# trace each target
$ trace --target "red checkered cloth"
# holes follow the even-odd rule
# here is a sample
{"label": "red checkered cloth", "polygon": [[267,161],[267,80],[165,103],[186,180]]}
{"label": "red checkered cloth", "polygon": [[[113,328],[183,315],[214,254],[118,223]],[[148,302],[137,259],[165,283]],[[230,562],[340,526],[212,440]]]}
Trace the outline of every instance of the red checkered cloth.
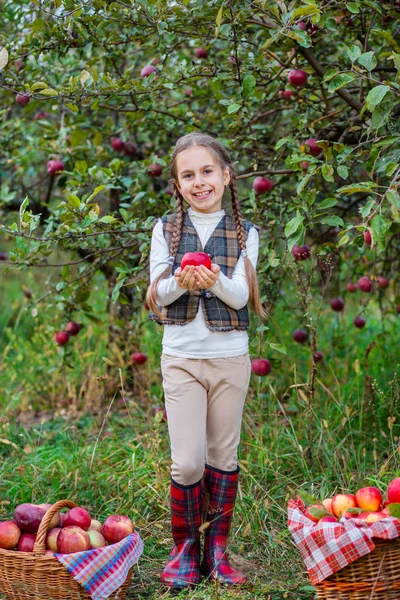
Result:
{"label": "red checkered cloth", "polygon": [[76,581],[83,586],[93,600],[103,600],[107,598],[124,583],[130,569],[139,559],[143,551],[143,542],[139,535],[136,531],[119,542],[105,547],[69,554],[54,553],[55,558],[64,565]]}
{"label": "red checkered cloth", "polygon": [[306,507],[301,499],[288,501],[288,527],[292,536],[300,551],[312,584],[317,584],[354,561],[372,551],[376,547],[372,538],[393,539],[400,536],[400,521],[393,517],[387,517],[374,523],[369,523],[356,519],[348,519],[342,518],[336,522],[315,523],[304,514]]}

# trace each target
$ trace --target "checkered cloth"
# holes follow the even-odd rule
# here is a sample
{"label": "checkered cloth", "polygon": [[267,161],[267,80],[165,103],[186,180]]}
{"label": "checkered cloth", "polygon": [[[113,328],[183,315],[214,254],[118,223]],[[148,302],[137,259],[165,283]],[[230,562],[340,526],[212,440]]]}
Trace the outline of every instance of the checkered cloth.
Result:
{"label": "checkered cloth", "polygon": [[143,551],[143,542],[139,535],[136,531],[119,542],[105,547],[69,554],[54,553],[55,558],[64,565],[76,581],[83,586],[93,600],[103,600],[107,598],[124,583],[130,569],[139,559]]}
{"label": "checkered cloth", "polygon": [[354,561],[372,551],[375,547],[372,537],[389,540],[400,536],[400,521],[393,517],[387,517],[375,523],[369,523],[356,519],[348,519],[342,518],[336,522],[315,523],[304,514],[306,507],[301,499],[288,501],[288,528],[301,553],[312,584],[317,584]]}

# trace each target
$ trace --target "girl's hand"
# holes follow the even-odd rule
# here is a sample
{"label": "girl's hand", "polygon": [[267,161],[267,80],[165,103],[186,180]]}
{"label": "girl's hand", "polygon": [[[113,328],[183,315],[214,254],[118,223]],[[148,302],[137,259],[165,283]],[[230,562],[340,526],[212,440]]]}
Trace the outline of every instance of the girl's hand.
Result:
{"label": "girl's hand", "polygon": [[175,270],[174,274],[177,284],[181,287],[187,290],[199,289],[197,288],[200,287],[196,284],[195,273],[195,267],[193,266],[187,265],[183,270],[179,267]]}
{"label": "girl's hand", "polygon": [[211,270],[207,269],[204,265],[198,266],[195,267],[195,279],[197,283],[197,287],[203,289],[207,289],[213,286],[216,281],[218,280],[220,272],[220,267],[212,262]]}

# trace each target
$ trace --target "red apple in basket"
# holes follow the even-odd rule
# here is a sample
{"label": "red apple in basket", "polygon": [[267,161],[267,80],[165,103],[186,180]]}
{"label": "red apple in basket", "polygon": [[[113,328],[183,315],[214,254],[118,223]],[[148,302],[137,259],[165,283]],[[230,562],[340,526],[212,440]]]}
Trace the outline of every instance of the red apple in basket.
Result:
{"label": "red apple in basket", "polygon": [[98,520],[92,519],[91,522],[89,529],[89,530],[93,531],[94,530],[101,532],[102,526],[101,522]]}
{"label": "red apple in basket", "polygon": [[21,530],[13,520],[6,521],[0,522],[0,548],[8,550],[16,547],[18,543],[19,539],[21,535]]}
{"label": "red apple in basket", "polygon": [[64,526],[65,518],[67,513],[63,513],[62,512],[58,513],[60,514],[60,528],[63,528]]}
{"label": "red apple in basket", "polygon": [[211,270],[211,259],[209,255],[203,252],[186,252],[182,258],[180,268],[183,270],[188,265],[199,266],[204,265],[207,269]]}
{"label": "red apple in basket", "polygon": [[332,506],[332,498],[328,498],[324,500],[323,501],[322,503],[323,505],[329,513],[333,515]]}
{"label": "red apple in basket", "polygon": [[326,517],[322,517],[319,521],[319,523],[324,522],[337,522],[337,519],[333,516],[324,516]]}
{"label": "red apple in basket", "polygon": [[25,503],[18,506],[17,507],[14,512],[14,520],[17,525],[23,533],[37,533],[40,523],[46,511],[42,508],[37,505],[29,503]]}
{"label": "red apple in basket", "polygon": [[62,529],[58,527],[56,527],[49,530],[48,531],[46,535],[45,541],[45,545],[47,549],[52,551],[54,552],[58,552],[58,545],[57,541],[59,533]]}
{"label": "red apple in basket", "polygon": [[353,508],[357,507],[357,504],[355,496],[350,494],[336,494],[332,499],[332,510],[334,515],[339,518],[345,513],[348,508]]}
{"label": "red apple in basket", "polygon": [[88,511],[81,507],[74,507],[67,512],[63,522],[63,527],[72,526],[80,527],[84,530],[88,530],[90,526],[91,522],[91,517]]}
{"label": "red apple in basket", "polygon": [[99,531],[95,530],[88,530],[87,533],[90,539],[92,549],[107,546],[107,542],[104,537]]}
{"label": "red apple in basket", "polygon": [[[53,517],[50,522],[48,528],[50,529],[54,528],[59,527],[60,523],[60,514],[58,511]],[[52,504],[47,503],[43,503],[38,505],[38,506],[42,508],[47,512],[52,506]]]}
{"label": "red apple in basket", "polygon": [[379,489],[372,486],[359,489],[356,493],[356,499],[357,505],[365,511],[369,511],[373,512],[378,511],[381,506],[383,498],[381,493]]}
{"label": "red apple in basket", "polygon": [[81,528],[77,526],[66,526],[59,532],[57,540],[58,550],[59,553],[67,554],[89,550],[91,546],[89,535]]}
{"label": "red apple in basket", "polygon": [[36,535],[34,534],[24,533],[26,534],[22,534],[18,542],[17,549],[18,551],[25,552],[31,552],[33,551],[33,547],[36,540]]}
{"label": "red apple in basket", "polygon": [[393,479],[389,484],[387,492],[388,504],[395,503],[400,503],[400,477],[396,477],[398,478]]}
{"label": "red apple in basket", "polygon": [[325,507],[321,504],[316,504],[308,506],[304,514],[315,523],[319,522],[320,519],[324,516],[326,516],[326,511]]}
{"label": "red apple in basket", "polygon": [[107,517],[103,525],[101,533],[108,542],[112,544],[120,541],[130,534],[134,532],[134,526],[130,518],[126,516],[122,515],[111,515]]}

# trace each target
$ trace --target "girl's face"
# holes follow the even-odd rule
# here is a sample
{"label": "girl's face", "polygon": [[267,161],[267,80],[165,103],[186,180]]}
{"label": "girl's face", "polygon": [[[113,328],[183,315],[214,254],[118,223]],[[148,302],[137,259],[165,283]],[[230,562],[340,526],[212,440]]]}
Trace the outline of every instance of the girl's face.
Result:
{"label": "girl's face", "polygon": [[229,184],[230,178],[229,169],[227,168],[223,171],[212,154],[203,146],[194,146],[182,151],[178,154],[176,164],[178,177],[177,186],[180,193],[192,208],[193,210],[204,213],[211,213],[221,210],[222,206],[222,198],[224,191],[224,187]]}

